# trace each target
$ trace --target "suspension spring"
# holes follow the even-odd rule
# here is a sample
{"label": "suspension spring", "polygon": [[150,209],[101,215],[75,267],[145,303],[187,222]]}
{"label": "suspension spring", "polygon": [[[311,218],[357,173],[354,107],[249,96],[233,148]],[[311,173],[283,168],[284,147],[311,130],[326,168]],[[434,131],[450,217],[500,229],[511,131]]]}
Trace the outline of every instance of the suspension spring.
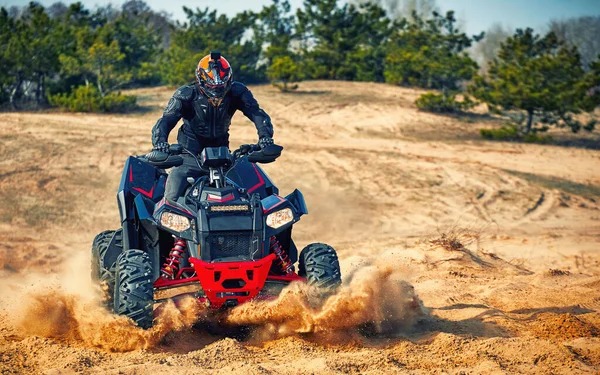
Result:
{"label": "suspension spring", "polygon": [[270,240],[270,249],[278,258],[278,263],[284,273],[289,275],[293,273],[293,265],[286,252],[275,236],[272,236]]}
{"label": "suspension spring", "polygon": [[161,269],[162,276],[166,278],[173,279],[177,273],[180,264],[183,257],[182,255],[186,249],[186,241],[175,237],[175,241],[174,245]]}

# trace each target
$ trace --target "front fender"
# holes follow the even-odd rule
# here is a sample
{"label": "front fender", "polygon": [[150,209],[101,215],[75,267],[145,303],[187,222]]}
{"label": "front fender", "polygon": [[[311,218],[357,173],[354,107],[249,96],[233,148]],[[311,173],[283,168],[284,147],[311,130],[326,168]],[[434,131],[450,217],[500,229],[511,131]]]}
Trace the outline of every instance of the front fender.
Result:
{"label": "front fender", "polygon": [[302,193],[297,189],[295,189],[292,193],[285,197],[286,200],[290,202],[295,209],[299,216],[306,214],[308,214],[308,210]]}

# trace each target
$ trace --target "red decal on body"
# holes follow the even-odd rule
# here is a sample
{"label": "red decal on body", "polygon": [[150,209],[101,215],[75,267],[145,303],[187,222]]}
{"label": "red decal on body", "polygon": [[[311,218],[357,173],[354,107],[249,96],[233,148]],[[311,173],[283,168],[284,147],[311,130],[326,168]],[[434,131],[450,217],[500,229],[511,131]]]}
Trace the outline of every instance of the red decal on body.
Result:
{"label": "red decal on body", "polygon": [[153,197],[154,185],[150,191],[146,191],[142,189],[137,187],[133,187],[132,189],[139,192],[140,193],[150,198],[152,198]]}
{"label": "red decal on body", "polygon": [[[153,185],[150,191],[148,191],[144,190],[138,187],[132,187],[132,189],[150,198],[154,197],[153,196],[154,187]],[[133,183],[133,179],[132,166],[130,166],[129,173],[129,181]]]}
{"label": "red decal on body", "polygon": [[248,188],[248,193],[250,193],[255,190],[259,188],[261,186],[265,184],[264,180],[261,175],[258,169],[255,164],[251,164],[254,168],[259,180],[259,183],[249,189]]}
{"label": "red decal on body", "polygon": [[221,197],[209,193],[207,197],[207,200],[213,202],[220,202],[220,203],[229,201],[234,200],[234,195],[231,193],[224,195],[226,196]]}
{"label": "red decal on body", "polygon": [[181,206],[177,204],[178,205],[173,204],[166,200],[165,201],[166,205],[174,208],[183,212],[184,212],[189,215],[194,216],[190,211]]}

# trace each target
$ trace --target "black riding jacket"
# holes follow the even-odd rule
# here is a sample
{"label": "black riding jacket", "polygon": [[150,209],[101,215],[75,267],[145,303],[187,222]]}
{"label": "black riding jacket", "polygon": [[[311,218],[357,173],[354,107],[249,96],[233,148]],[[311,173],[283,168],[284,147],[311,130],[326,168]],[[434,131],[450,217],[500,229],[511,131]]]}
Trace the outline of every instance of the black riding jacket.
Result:
{"label": "black riding jacket", "polygon": [[199,152],[207,142],[212,143],[217,140],[228,140],[228,133],[232,117],[238,109],[255,124],[259,138],[273,137],[273,129],[270,118],[260,107],[250,91],[243,83],[233,82],[230,89],[218,107],[212,106],[205,95],[201,93],[197,84],[183,86],[176,90],[164,111],[163,115],[152,128],[152,142],[154,146],[160,142],[167,142],[169,133],[182,117],[183,122],[178,135],[178,142],[190,150]]}

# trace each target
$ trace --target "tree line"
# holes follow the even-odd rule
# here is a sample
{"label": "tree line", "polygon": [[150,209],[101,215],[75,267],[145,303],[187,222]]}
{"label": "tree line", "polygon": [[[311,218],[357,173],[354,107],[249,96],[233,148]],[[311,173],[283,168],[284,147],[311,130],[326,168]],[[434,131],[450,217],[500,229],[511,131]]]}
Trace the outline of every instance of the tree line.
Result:
{"label": "tree line", "polygon": [[135,0],[126,2],[121,9],[115,9],[111,6],[99,7],[92,11],[77,2],[68,6],[58,2],[47,8],[33,1],[23,8],[0,8],[0,104],[7,103],[14,109],[55,105],[78,111],[125,111],[135,105],[135,99],[119,95],[119,90],[127,86],[155,84],[161,81],[156,72],[156,64],[163,48],[163,39],[171,27],[171,22],[165,15],[153,12],[144,2]]}
{"label": "tree line", "polygon": [[[47,8],[33,2],[23,8],[0,9],[0,105],[15,109],[37,106],[57,106],[73,111],[127,111],[135,106],[135,98],[119,94],[125,88],[164,84],[175,86],[192,82],[196,63],[211,50],[220,50],[233,66],[236,79],[249,83],[272,82],[284,91],[294,90],[297,81],[315,79],[381,82],[438,90],[422,96],[416,103],[420,109],[439,112],[456,112],[469,108],[478,100],[488,103],[493,110],[521,111],[524,115],[522,131],[527,132],[543,129],[547,125],[569,126],[574,130],[594,128],[592,123],[580,124],[573,115],[591,110],[600,103],[600,71],[597,44],[585,42],[570,43],[570,39],[582,38],[578,23],[555,23],[546,35],[541,36],[528,29],[502,35],[497,32],[486,40],[485,33],[469,35],[462,31],[453,11],[439,13],[433,0],[409,1],[409,7],[398,7],[395,1],[376,1],[306,0],[294,13],[287,0],[276,0],[257,12],[246,11],[230,16],[208,9],[191,9],[184,6],[185,22],[173,21],[167,14],[154,11],[142,0],[128,0],[118,9],[110,5],[87,9],[79,2],[67,6],[59,2]],[[482,52],[486,60],[482,63],[472,56],[474,51]],[[586,48],[583,60],[577,48]]]}

